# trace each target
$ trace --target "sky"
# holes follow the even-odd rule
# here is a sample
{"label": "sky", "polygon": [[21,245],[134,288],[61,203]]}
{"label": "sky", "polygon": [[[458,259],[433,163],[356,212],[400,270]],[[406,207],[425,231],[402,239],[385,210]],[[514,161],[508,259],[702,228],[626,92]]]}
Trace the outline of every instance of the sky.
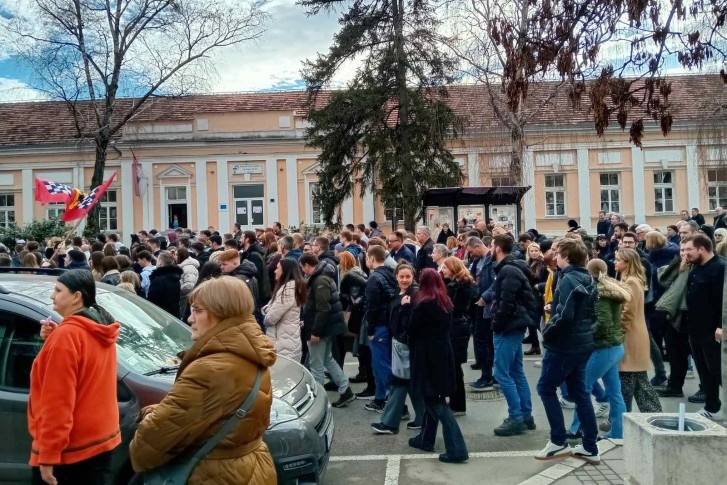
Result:
{"label": "sky", "polygon": [[[314,59],[317,53],[327,51],[338,28],[336,17],[324,13],[311,17],[306,17],[303,7],[296,5],[294,0],[269,0],[264,8],[272,15],[266,31],[259,40],[222,51],[215,58],[217,77],[211,81],[210,92],[230,92],[305,89],[300,74],[301,64],[304,59]],[[30,73],[0,49],[0,101],[14,101],[44,99],[43,94],[28,87],[31,82]],[[0,0],[0,16],[10,7],[26,0]],[[347,78],[350,68],[341,73],[341,79]]]}

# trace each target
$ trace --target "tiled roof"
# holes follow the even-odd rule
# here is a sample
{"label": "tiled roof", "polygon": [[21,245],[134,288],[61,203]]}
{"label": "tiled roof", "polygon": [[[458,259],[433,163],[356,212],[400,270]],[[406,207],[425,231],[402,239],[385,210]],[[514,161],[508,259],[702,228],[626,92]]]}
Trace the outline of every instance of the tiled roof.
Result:
{"label": "tiled roof", "polygon": [[[301,91],[290,92],[196,95],[177,98],[153,98],[134,116],[133,121],[139,123],[188,121],[203,113],[249,112],[272,111],[291,111],[304,109],[306,93]],[[16,146],[73,143],[77,141],[72,118],[65,103],[59,102],[0,103],[0,146]],[[727,104],[727,87],[718,75],[694,75],[671,77],[672,87],[672,114],[677,122],[702,120],[718,106]],[[490,107],[486,89],[478,85],[455,85],[450,88],[450,102],[458,112],[468,118],[468,133],[479,133],[502,129],[502,125],[495,117]],[[547,107],[536,114],[531,124],[540,126],[569,125],[593,122],[585,108],[588,103],[587,92],[582,99],[582,109],[573,109],[564,89],[548,103]],[[542,83],[530,85],[528,106],[536,106],[546,99],[552,89],[553,83]],[[125,112],[133,101],[129,99],[118,100],[116,109],[119,114]],[[88,116],[91,120],[92,112],[88,109]]]}

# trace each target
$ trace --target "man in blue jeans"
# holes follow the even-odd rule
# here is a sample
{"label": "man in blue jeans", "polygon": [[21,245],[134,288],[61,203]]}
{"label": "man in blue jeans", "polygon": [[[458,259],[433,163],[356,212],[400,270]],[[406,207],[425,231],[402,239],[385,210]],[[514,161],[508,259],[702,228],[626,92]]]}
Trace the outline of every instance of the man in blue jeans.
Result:
{"label": "man in blue jeans", "polygon": [[[546,350],[542,364],[541,376],[537,386],[551,429],[550,440],[544,449],[535,454],[537,460],[553,459],[573,455],[592,463],[600,463],[600,457],[597,445],[597,423],[590,395],[590,389],[586,390],[586,366],[594,349],[593,327],[595,322],[595,304],[597,300],[596,282],[585,267],[587,256],[587,248],[581,240],[563,238],[558,245],[557,266],[562,269],[550,308],[545,308],[552,316],[543,330],[543,343]],[[576,412],[581,424],[583,438],[582,444],[571,449],[566,440],[566,432],[563,414],[556,390],[562,382],[566,383],[569,395],[576,405]]]}
{"label": "man in blue jeans", "polygon": [[390,301],[398,292],[398,287],[393,271],[384,264],[386,257],[386,250],[380,246],[373,246],[368,249],[366,256],[366,265],[371,271],[366,286],[366,308],[367,332],[371,342],[372,364],[376,387],[374,400],[368,403],[365,408],[371,411],[382,413],[386,403],[387,395],[392,379],[391,359],[392,349],[391,335],[388,326],[388,306]]}
{"label": "man in blue jeans", "polygon": [[492,324],[494,347],[494,373],[508,404],[508,416],[494,432],[498,436],[512,436],[521,434],[527,429],[533,430],[536,426],[532,416],[532,406],[530,389],[523,368],[522,340],[526,329],[539,315],[538,307],[530,279],[532,275],[525,261],[516,259],[510,254],[515,243],[511,235],[497,235],[492,242],[492,255],[497,264],[494,269],[496,276],[494,284],[494,313]]}

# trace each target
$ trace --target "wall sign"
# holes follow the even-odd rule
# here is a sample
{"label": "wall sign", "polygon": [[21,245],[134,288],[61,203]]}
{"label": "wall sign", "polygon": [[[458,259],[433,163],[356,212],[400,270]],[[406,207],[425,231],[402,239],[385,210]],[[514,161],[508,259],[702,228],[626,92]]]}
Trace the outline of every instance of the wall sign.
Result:
{"label": "wall sign", "polygon": [[233,175],[256,174],[263,175],[263,167],[261,163],[241,163],[233,166],[232,171]]}

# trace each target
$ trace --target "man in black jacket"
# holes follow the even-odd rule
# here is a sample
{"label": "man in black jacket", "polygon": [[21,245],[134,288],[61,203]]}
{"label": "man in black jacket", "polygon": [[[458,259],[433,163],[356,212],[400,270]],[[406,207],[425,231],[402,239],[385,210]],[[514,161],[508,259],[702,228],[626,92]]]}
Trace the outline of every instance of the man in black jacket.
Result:
{"label": "man in black jacket", "polygon": [[148,300],[177,318],[181,317],[180,316],[181,278],[183,271],[175,264],[173,255],[166,251],[162,251],[158,253],[156,270],[149,276],[150,282],[147,297]]}
{"label": "man in black jacket", "polygon": [[266,305],[269,301],[271,297],[271,288],[268,271],[265,262],[264,250],[257,241],[257,237],[254,231],[245,231],[243,235],[242,243],[243,251],[241,255],[241,261],[251,261],[256,266],[256,277],[259,289],[259,298],[261,307]]}
{"label": "man in black jacket", "polygon": [[508,404],[508,418],[493,432],[498,436],[510,436],[521,434],[527,429],[536,429],[532,414],[532,406],[530,389],[524,372],[523,361],[522,341],[526,330],[531,323],[533,313],[537,313],[537,306],[533,291],[528,278],[530,271],[526,262],[515,258],[511,254],[514,244],[513,238],[509,234],[495,236],[492,243],[492,254],[497,263],[494,269],[495,273],[492,328],[493,332],[495,377]]}
{"label": "man in black jacket", "polygon": [[380,246],[371,246],[367,252],[366,265],[371,270],[366,287],[366,308],[367,332],[371,340],[372,364],[375,380],[376,388],[374,400],[366,405],[366,409],[378,412],[382,412],[386,402],[386,398],[392,379],[391,358],[392,348],[391,337],[388,325],[388,305],[397,293],[397,282],[392,270],[385,266],[386,250]]}
{"label": "man in black jacket", "polygon": [[721,346],[717,338],[717,329],[721,329],[722,325],[724,279],[725,279],[725,262],[714,254],[711,240],[703,234],[697,234],[681,240],[687,262],[693,266],[688,278],[686,296],[687,309],[683,316],[682,322],[687,328],[693,356],[705,397],[705,407],[698,413],[707,418],[718,422],[724,420],[719,393],[721,382]]}
{"label": "man in black jacket", "polygon": [[498,264],[493,258],[490,248],[492,237],[486,236],[483,240],[478,237],[470,237],[467,241],[467,249],[469,256],[469,271],[478,286],[479,299],[472,307],[473,344],[475,357],[475,363],[470,367],[475,370],[481,370],[481,377],[468,385],[470,391],[479,392],[492,389],[494,385],[493,373],[494,357],[494,351],[492,327],[492,302],[491,295],[495,277],[494,267]]}
{"label": "man in black jacket", "polygon": [[331,374],[331,378],[338,388],[340,395],[339,400],[331,405],[335,407],[344,407],[355,399],[346,375],[333,357],[332,352],[333,338],[346,332],[343,310],[338,291],[334,278],[336,271],[331,265],[324,261],[320,261],[313,253],[309,252],[302,255],[300,259],[301,268],[308,278],[307,284],[308,290],[305,304],[302,311],[304,324],[303,333],[303,339],[307,341],[309,352],[310,370],[316,380],[323,386],[326,370]]}
{"label": "man in black jacket", "polygon": [[235,249],[226,249],[220,253],[216,260],[220,265],[221,272],[226,275],[232,276],[245,282],[250,290],[254,300],[254,315],[263,332],[265,331],[264,324],[264,318],[261,311],[260,294],[259,283],[257,279],[257,269],[254,263],[248,260],[241,261],[239,251]]}
{"label": "man in black jacket", "polygon": [[434,246],[434,242],[431,238],[431,234],[430,229],[426,226],[422,226],[417,229],[415,237],[420,245],[420,249],[416,254],[415,268],[419,274],[423,269],[428,268],[437,269],[437,265],[432,258],[432,254]]}
{"label": "man in black jacket", "polygon": [[598,219],[597,224],[597,235],[607,235],[611,226],[611,223],[607,216],[605,211],[599,211]]}
{"label": "man in black jacket", "polygon": [[[543,330],[543,343],[546,350],[542,363],[542,371],[537,389],[543,403],[551,429],[550,440],[544,449],[535,454],[535,459],[544,460],[572,454],[594,464],[599,463],[600,458],[597,446],[598,429],[589,390],[586,390],[585,377],[586,366],[594,347],[593,327],[595,319],[595,303],[597,299],[596,283],[585,267],[588,251],[582,240],[562,239],[558,246],[557,263],[562,272],[550,306],[551,318]],[[569,396],[575,403],[583,434],[583,444],[571,449],[566,440],[566,430],[561,406],[556,391],[563,381],[567,386]]]}
{"label": "man in black jacket", "polygon": [[705,220],[704,216],[700,213],[699,209],[695,207],[696,208],[692,208],[691,212],[692,216],[691,215],[691,220],[695,221],[699,227],[700,227],[706,223]]}

